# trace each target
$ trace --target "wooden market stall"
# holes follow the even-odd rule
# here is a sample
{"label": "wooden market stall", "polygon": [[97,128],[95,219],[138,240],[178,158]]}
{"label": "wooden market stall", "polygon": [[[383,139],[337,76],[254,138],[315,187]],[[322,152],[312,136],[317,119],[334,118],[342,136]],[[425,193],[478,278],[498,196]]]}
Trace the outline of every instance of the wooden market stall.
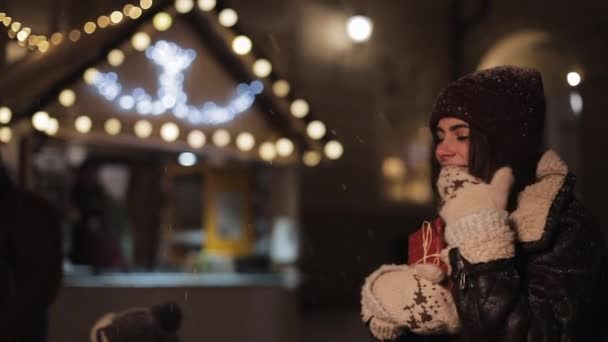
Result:
{"label": "wooden market stall", "polygon": [[[135,16],[125,7],[125,21],[102,27],[101,16],[97,21],[97,32],[74,39],[73,31],[65,33],[57,44],[49,37],[50,44],[30,47],[32,51],[0,77],[0,106],[11,109],[12,120],[0,128],[11,132],[3,148],[5,163],[16,173],[21,184],[50,199],[61,214],[65,229],[65,284],[51,312],[49,341],[84,340],[95,319],[105,312],[172,299],[184,306],[185,318],[182,334],[184,341],[205,340],[239,341],[245,339],[272,341],[292,340],[295,329],[297,274],[293,265],[297,254],[298,198],[297,169],[303,161],[309,165],[319,164],[324,146],[329,142],[321,122],[313,118],[305,101],[298,99],[237,26],[228,29],[217,22],[219,7],[209,10],[176,8],[172,1],[158,1]],[[242,331],[230,328],[233,321],[248,322]]]}

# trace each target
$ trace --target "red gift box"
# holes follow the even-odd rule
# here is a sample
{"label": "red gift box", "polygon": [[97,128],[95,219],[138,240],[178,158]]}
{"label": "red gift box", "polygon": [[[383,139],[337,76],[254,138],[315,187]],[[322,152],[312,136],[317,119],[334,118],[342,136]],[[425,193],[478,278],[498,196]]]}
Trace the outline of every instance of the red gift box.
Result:
{"label": "red gift box", "polygon": [[444,239],[444,224],[441,218],[438,217],[432,222],[425,221],[420,229],[409,235],[408,240],[408,264],[413,265],[419,263],[432,263],[437,265],[443,269],[447,273],[448,269],[446,264],[441,260],[440,253],[446,246]]}

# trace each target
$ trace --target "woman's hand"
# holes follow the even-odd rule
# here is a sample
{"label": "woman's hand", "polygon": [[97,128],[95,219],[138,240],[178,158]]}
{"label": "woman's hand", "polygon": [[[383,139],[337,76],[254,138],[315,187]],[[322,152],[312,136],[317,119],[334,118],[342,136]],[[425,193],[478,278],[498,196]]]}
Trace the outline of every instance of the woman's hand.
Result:
{"label": "woman's hand", "polygon": [[[362,309],[361,314],[364,322],[369,323],[369,327],[373,335],[381,340],[394,340],[406,330],[425,335],[457,332],[459,328],[459,321],[455,305],[449,291],[436,283],[442,279],[441,269],[432,270],[426,267],[419,270],[417,266],[411,267],[404,265],[384,265],[367,277],[362,290]],[[433,281],[425,279],[426,275],[432,277]]]}
{"label": "woman's hand", "polygon": [[503,167],[496,172],[489,184],[469,174],[465,169],[457,167],[444,167],[441,172],[437,184],[438,191],[443,201],[443,205],[440,211],[440,215],[446,223],[445,236],[446,242],[453,247],[458,247],[462,256],[472,263],[483,262],[512,257],[514,255],[513,234],[508,225],[508,214],[506,209],[509,193],[514,180],[511,169],[507,167]]}
{"label": "woman's hand", "polygon": [[490,184],[488,184],[477,178],[469,174],[464,168],[447,166],[442,169],[437,184],[438,190],[444,204],[440,212],[440,215],[448,225],[469,214],[485,209],[505,210],[507,203],[510,189],[514,180],[511,169],[506,166],[496,171]]}

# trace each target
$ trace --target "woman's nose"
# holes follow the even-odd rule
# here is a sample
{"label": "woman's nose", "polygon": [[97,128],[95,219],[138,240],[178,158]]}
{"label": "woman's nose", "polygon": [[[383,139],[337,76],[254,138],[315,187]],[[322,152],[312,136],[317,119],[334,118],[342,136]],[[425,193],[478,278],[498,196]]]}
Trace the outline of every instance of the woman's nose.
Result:
{"label": "woman's nose", "polygon": [[437,145],[437,148],[436,153],[439,158],[452,156],[455,152],[453,148],[449,144],[444,141],[444,142],[441,143]]}

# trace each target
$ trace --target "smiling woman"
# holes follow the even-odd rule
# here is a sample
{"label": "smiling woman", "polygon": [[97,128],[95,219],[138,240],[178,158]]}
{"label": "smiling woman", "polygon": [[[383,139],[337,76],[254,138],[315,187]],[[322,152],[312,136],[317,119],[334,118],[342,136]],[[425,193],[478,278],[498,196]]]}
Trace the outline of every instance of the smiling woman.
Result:
{"label": "smiling woman", "polygon": [[362,317],[374,336],[382,340],[394,340],[406,335],[404,340],[411,341],[418,335],[443,335],[441,341],[534,340],[596,340],[601,331],[600,312],[605,306],[605,290],[607,257],[601,231],[588,212],[573,195],[574,177],[556,153],[542,147],[545,112],[545,103],[542,79],[539,71],[514,67],[497,67],[468,75],[448,85],[439,96],[432,111],[429,127],[434,133],[433,177],[441,204],[436,229],[426,234],[423,226],[423,247],[436,239],[445,240],[447,248],[433,253],[450,266],[448,275],[439,263],[412,262],[408,265],[383,266],[367,278],[362,290]]}

